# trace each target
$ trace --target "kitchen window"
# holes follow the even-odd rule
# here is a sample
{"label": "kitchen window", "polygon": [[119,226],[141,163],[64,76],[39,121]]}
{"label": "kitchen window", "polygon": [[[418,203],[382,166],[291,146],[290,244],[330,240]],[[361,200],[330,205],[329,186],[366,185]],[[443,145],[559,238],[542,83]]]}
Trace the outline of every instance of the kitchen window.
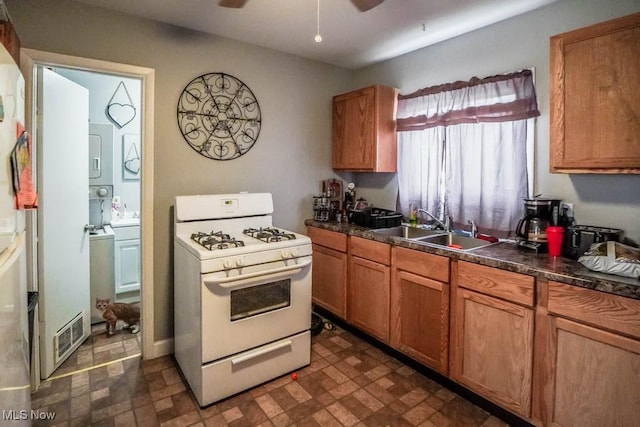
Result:
{"label": "kitchen window", "polygon": [[522,199],[530,195],[531,185],[534,117],[539,117],[531,69],[518,72],[425,88],[408,95],[400,95],[398,105],[398,161],[399,209],[408,215],[410,203],[423,208],[442,219],[447,215],[454,219],[456,227],[467,226],[468,221],[474,220],[483,232],[507,237],[514,229],[522,212]]}

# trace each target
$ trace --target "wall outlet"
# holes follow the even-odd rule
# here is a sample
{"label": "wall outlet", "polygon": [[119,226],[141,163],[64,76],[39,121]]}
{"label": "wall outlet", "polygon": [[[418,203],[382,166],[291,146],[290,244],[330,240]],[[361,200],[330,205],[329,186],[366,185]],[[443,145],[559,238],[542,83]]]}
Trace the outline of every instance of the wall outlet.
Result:
{"label": "wall outlet", "polygon": [[561,202],[561,206],[560,207],[561,213],[565,214],[567,217],[571,218],[575,218],[574,211],[574,205],[573,203]]}

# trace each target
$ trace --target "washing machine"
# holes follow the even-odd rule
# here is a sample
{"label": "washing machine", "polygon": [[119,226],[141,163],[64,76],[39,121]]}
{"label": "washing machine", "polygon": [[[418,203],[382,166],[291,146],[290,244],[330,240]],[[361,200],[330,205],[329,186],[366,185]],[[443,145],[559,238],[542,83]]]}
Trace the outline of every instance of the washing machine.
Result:
{"label": "washing machine", "polygon": [[114,231],[108,224],[102,228],[90,232],[90,285],[91,307],[91,324],[99,323],[104,321],[101,316],[101,312],[96,309],[96,298],[110,298],[113,303],[115,300],[115,285],[114,262]]}

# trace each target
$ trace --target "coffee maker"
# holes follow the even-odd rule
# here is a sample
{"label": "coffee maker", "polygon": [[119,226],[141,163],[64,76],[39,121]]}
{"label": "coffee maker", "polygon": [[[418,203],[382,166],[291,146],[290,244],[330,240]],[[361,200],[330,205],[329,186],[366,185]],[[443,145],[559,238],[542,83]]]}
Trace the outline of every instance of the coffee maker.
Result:
{"label": "coffee maker", "polygon": [[547,237],[547,227],[558,225],[560,221],[559,214],[560,200],[554,199],[544,199],[535,197],[531,199],[527,198],[523,199],[525,213],[524,217],[520,219],[516,228],[517,244],[518,248],[537,253],[544,253],[548,252]]}

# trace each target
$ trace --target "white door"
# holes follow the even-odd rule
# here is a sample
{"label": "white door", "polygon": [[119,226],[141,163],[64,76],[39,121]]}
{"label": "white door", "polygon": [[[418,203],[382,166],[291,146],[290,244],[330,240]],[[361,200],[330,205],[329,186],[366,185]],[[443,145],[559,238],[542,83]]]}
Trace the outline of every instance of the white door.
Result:
{"label": "white door", "polygon": [[89,234],[84,228],[89,221],[88,198],[88,131],[89,97],[88,90],[44,67],[38,66],[37,72],[38,98],[37,150],[39,206],[38,211],[38,262],[40,337],[41,378],[47,378],[90,335]]}

